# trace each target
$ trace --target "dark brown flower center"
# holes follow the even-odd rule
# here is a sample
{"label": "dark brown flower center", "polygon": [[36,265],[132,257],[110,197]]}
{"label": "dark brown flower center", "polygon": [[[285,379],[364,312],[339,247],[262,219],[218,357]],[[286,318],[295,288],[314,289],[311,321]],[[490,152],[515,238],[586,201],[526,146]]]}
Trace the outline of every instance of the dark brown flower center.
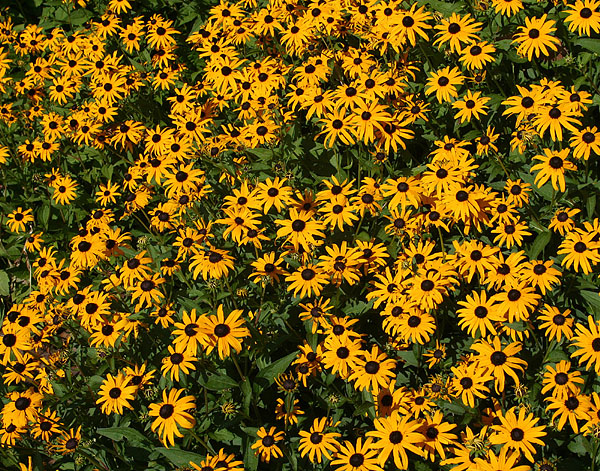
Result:
{"label": "dark brown flower center", "polygon": [[502,365],[503,364],[507,361],[507,356],[504,352],[500,351],[496,351],[490,356],[490,360],[493,365],[498,366]]}
{"label": "dark brown flower center", "polygon": [[568,381],[568,376],[566,373],[560,372],[556,374],[554,379],[555,379],[556,384],[561,385],[565,385]]}
{"label": "dark brown flower center", "polygon": [[174,411],[174,406],[171,404],[164,404],[160,407],[159,412],[159,416],[164,419],[167,419],[173,415]]}
{"label": "dark brown flower center", "polygon": [[231,331],[230,327],[226,324],[222,323],[217,325],[216,325],[214,329],[214,335],[220,338],[227,336]]}

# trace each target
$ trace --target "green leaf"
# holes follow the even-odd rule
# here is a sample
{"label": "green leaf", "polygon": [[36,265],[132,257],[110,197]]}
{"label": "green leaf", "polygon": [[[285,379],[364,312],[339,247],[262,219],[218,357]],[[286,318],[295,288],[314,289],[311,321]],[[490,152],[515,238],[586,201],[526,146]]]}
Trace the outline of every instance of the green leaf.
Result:
{"label": "green leaf", "polygon": [[463,5],[460,4],[460,2],[446,2],[438,0],[420,0],[416,3],[423,5],[430,5],[431,8],[442,13],[445,17],[449,16],[453,13],[458,13],[463,9]]}
{"label": "green leaf", "polygon": [[252,399],[252,387],[250,382],[247,378],[246,381],[241,381],[241,389],[243,396],[243,412],[248,415],[249,413],[250,406]]}
{"label": "green leaf", "polygon": [[204,458],[204,456],[194,453],[182,450],[178,448],[169,448],[159,447],[155,449],[162,454],[170,461],[176,466],[181,467],[188,467],[191,461],[199,465]]}
{"label": "green leaf", "polygon": [[521,332],[523,332],[527,330],[527,326],[525,323],[521,322],[513,322],[511,323],[506,323],[505,325],[509,327],[511,329]]}
{"label": "green leaf", "polygon": [[402,360],[404,361],[406,366],[418,366],[418,361],[416,357],[415,352],[412,350],[407,350],[403,351],[399,351],[397,354],[397,357]]}
{"label": "green leaf", "polygon": [[48,223],[50,216],[50,205],[51,204],[47,203],[39,210],[38,220],[39,222],[42,227],[46,228],[48,227]]}
{"label": "green leaf", "polygon": [[209,433],[209,437],[221,443],[224,442],[230,442],[236,437],[233,433],[226,429],[223,429],[212,432]]}
{"label": "green leaf", "polygon": [[4,271],[0,271],[0,295],[3,296],[10,296],[9,279],[8,274]]}
{"label": "green leaf", "polygon": [[99,389],[104,380],[105,379],[98,375],[94,375],[88,379],[88,384],[92,390],[96,390]]}
{"label": "green leaf", "polygon": [[585,455],[591,453],[591,447],[588,439],[585,438],[581,435],[576,435],[574,439],[569,442],[568,447],[569,451],[579,455]]}
{"label": "green leaf", "polygon": [[112,427],[110,428],[100,428],[96,430],[97,433],[110,439],[116,441],[120,441],[124,439],[133,444],[140,444],[149,443],[148,438],[138,431],[134,429],[126,427]]}
{"label": "green leaf", "polygon": [[375,404],[372,402],[365,402],[355,409],[354,413],[352,414],[355,416],[366,416],[371,409],[375,410],[374,409]]}
{"label": "green leaf", "polygon": [[274,378],[285,371],[293,360],[297,355],[297,352],[294,352],[282,358],[271,363],[262,369],[258,374],[256,378],[260,378],[268,380],[270,385],[274,380]]}
{"label": "green leaf", "polygon": [[588,195],[586,203],[587,217],[591,219],[592,218],[593,218],[596,206],[596,194],[592,193]]}
{"label": "green leaf", "polygon": [[255,471],[258,466],[258,457],[255,452],[256,451],[250,447],[256,439],[256,432],[253,437],[244,437],[244,455],[243,460],[244,464],[244,468],[249,471]]}
{"label": "green leaf", "polygon": [[414,465],[414,467],[415,471],[432,471],[433,468],[426,462],[424,461],[416,461]]}
{"label": "green leaf", "polygon": [[582,38],[584,39],[580,39],[573,41],[573,44],[576,45],[580,46],[596,54],[600,54],[600,42],[596,39],[586,38]]}
{"label": "green leaf", "polygon": [[207,381],[203,381],[203,378],[199,378],[199,383],[203,386],[210,390],[219,391],[226,389],[234,388],[238,386],[238,382],[228,376],[218,374],[214,374],[209,377]]}
{"label": "green leaf", "polygon": [[546,363],[557,363],[564,360],[568,360],[570,358],[569,357],[564,351],[560,349],[556,349],[551,352],[551,353],[547,355],[546,359]]}
{"label": "green leaf", "polygon": [[581,290],[580,293],[582,297],[586,300],[592,309],[596,312],[600,312],[600,296],[598,292],[587,291],[585,290]]}
{"label": "green leaf", "polygon": [[531,247],[529,254],[530,259],[536,259],[538,255],[542,252],[550,240],[552,235],[551,231],[545,231],[538,234]]}

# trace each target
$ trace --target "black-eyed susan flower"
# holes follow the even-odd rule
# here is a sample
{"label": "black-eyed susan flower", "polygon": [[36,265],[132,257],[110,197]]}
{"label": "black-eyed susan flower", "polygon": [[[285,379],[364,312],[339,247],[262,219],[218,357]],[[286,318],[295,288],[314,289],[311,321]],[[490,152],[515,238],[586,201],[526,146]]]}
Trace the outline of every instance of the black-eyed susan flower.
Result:
{"label": "black-eyed susan flower", "polygon": [[567,309],[561,312],[557,307],[546,305],[540,312],[537,320],[542,321],[540,328],[544,330],[545,336],[550,340],[555,340],[559,343],[564,336],[569,341],[573,336],[573,328],[574,320],[571,316],[571,310]]}
{"label": "black-eyed susan flower", "polygon": [[344,379],[348,378],[357,360],[362,353],[360,342],[347,336],[334,336],[327,339],[325,343],[325,350],[323,356],[323,364],[327,369],[331,368],[333,374],[337,374]]}
{"label": "black-eyed susan flower", "polygon": [[165,296],[160,289],[159,286],[165,282],[165,279],[158,273],[154,273],[153,275],[146,277],[127,289],[132,292],[131,299],[136,302],[136,311],[138,311],[144,307],[150,307],[155,303],[160,302]]}
{"label": "black-eyed susan flower", "polygon": [[592,152],[596,155],[600,155],[600,133],[597,126],[583,128],[573,133],[573,136],[570,140],[570,145],[573,150],[573,154],[574,158],[579,159],[583,158],[587,161]]}
{"label": "black-eyed susan flower", "polygon": [[413,177],[399,177],[395,179],[391,178],[385,181],[385,183],[380,187],[384,197],[392,197],[388,204],[391,208],[395,209],[399,206],[405,207],[409,205],[416,207],[418,207],[422,197],[422,190],[419,181]]}
{"label": "black-eyed susan flower", "polygon": [[439,37],[434,41],[434,45],[449,43],[450,51],[461,53],[464,44],[477,39],[477,34],[481,29],[482,23],[477,22],[468,14],[461,16],[456,13],[452,13],[450,17],[442,19],[440,23],[434,27],[439,32],[435,35]]}
{"label": "black-eyed susan flower", "polygon": [[373,451],[379,450],[379,455],[377,459],[378,464],[383,467],[391,455],[395,466],[399,469],[407,469],[409,461],[407,452],[409,451],[421,456],[421,451],[417,446],[421,439],[421,435],[417,431],[420,426],[419,422],[412,420],[410,415],[400,415],[399,411],[393,411],[390,416],[377,418],[374,422],[375,431],[367,432],[367,437],[377,439],[372,445]]}
{"label": "black-eyed susan flower", "polygon": [[277,401],[274,412],[275,412],[275,418],[278,420],[284,420],[285,423],[289,425],[298,423],[298,416],[304,415],[304,411],[302,411],[299,404],[301,402],[297,399],[287,399],[291,402],[290,406],[286,405],[286,400],[278,397]]}
{"label": "black-eyed susan flower", "polygon": [[569,15],[565,18],[569,31],[573,32],[577,31],[577,34],[581,36],[590,36],[590,30],[596,33],[600,32],[600,13],[598,9],[600,2],[596,0],[577,0],[574,5],[568,5],[566,12]]}
{"label": "black-eyed susan flower", "polygon": [[33,213],[32,209],[25,209],[24,211],[22,207],[18,207],[17,209],[8,214],[7,223],[11,231],[17,233],[26,231],[26,225],[34,221]]}
{"label": "black-eyed susan flower", "polygon": [[527,366],[527,362],[515,356],[522,350],[522,344],[518,342],[513,342],[503,348],[500,338],[496,336],[490,339],[491,343],[485,340],[480,340],[470,347],[479,353],[477,359],[481,367],[486,368],[489,373],[495,378],[496,391],[504,391],[506,375],[510,376],[514,381],[517,386],[520,382],[517,372],[523,372]]}
{"label": "black-eyed susan flower", "polygon": [[184,436],[178,428],[189,429],[193,427],[195,423],[195,419],[188,411],[196,408],[195,399],[192,395],[182,396],[185,390],[173,388],[167,392],[166,388],[162,393],[162,401],[155,403],[149,404],[149,413],[150,417],[156,417],[151,426],[151,430],[157,432],[166,448],[173,444],[175,436],[180,437]]}
{"label": "black-eyed susan flower", "polygon": [[199,346],[207,346],[208,338],[201,326],[205,314],[198,315],[196,309],[193,309],[189,312],[183,310],[182,321],[174,324],[172,334],[176,336],[173,344],[184,344],[187,350],[195,354]]}
{"label": "black-eyed susan flower", "polygon": [[515,220],[500,224],[492,230],[492,234],[496,234],[492,241],[500,246],[504,246],[509,249],[514,246],[521,247],[523,243],[523,238],[531,235],[531,231],[529,233],[527,224],[523,221],[519,221]]}
{"label": "black-eyed susan flower", "polygon": [[249,277],[256,283],[261,283],[264,287],[267,283],[271,284],[280,282],[280,276],[290,275],[282,266],[283,258],[277,256],[275,252],[270,252],[259,258],[251,264],[255,269]]}
{"label": "black-eyed susan flower", "polygon": [[125,321],[122,319],[113,319],[111,320],[105,319],[95,327],[92,334],[89,339],[90,345],[98,347],[98,346],[107,347],[114,347],[116,343],[124,334],[123,329],[125,326]]}
{"label": "black-eyed susan flower", "polygon": [[59,434],[64,426],[61,422],[60,418],[55,411],[48,410],[42,411],[38,414],[37,419],[32,428],[31,432],[33,437],[48,442],[50,442],[53,437]]}
{"label": "black-eyed susan flower", "polygon": [[318,298],[314,302],[304,303],[300,303],[299,306],[304,310],[300,313],[299,318],[304,321],[310,321],[311,325],[311,330],[314,334],[318,331],[319,327],[324,328],[328,328],[330,325],[328,320],[331,315],[330,311],[334,308],[329,299],[325,298]]}
{"label": "black-eyed susan flower", "polygon": [[475,290],[471,295],[467,295],[465,301],[458,301],[458,304],[463,307],[457,310],[459,321],[459,326],[467,331],[471,336],[476,337],[477,332],[484,339],[489,331],[493,335],[497,334],[494,323],[504,320],[504,316],[499,313],[498,309],[493,297],[489,297],[485,291],[478,293]]}
{"label": "black-eyed susan flower", "polygon": [[438,102],[450,102],[454,98],[458,98],[457,86],[461,85],[464,81],[464,77],[460,72],[460,70],[456,67],[451,68],[448,66],[436,72],[432,72],[431,75],[426,84],[426,88],[425,93],[428,95],[435,93]]}
{"label": "black-eyed susan flower", "polygon": [[259,203],[260,203],[265,214],[273,207],[279,212],[288,205],[291,200],[292,192],[292,188],[283,184],[285,184],[285,179],[280,179],[279,177],[275,177],[272,181],[269,177],[263,182],[259,183],[256,192],[256,197]]}
{"label": "black-eyed susan flower", "polygon": [[545,411],[554,411],[552,418],[552,424],[558,419],[556,426],[559,431],[563,429],[564,425],[568,422],[573,432],[578,434],[579,430],[578,420],[589,420],[589,411],[591,404],[589,397],[584,394],[578,393],[570,395],[565,399],[563,398],[559,399],[554,397],[549,397],[545,399],[549,403]]}
{"label": "black-eyed susan flower", "polygon": [[535,176],[535,183],[540,187],[550,179],[554,189],[564,192],[566,187],[565,182],[565,170],[576,170],[576,165],[566,160],[570,152],[569,148],[559,151],[559,152],[546,148],[543,155],[538,155],[534,156],[534,160],[539,160],[541,163],[531,166],[531,172],[537,172]]}
{"label": "black-eyed susan flower", "polygon": [[363,352],[362,356],[355,359],[354,363],[352,367],[353,371],[349,377],[349,381],[354,381],[354,385],[356,389],[362,390],[366,389],[376,395],[381,387],[385,387],[388,384],[389,378],[393,376],[396,364],[395,360],[388,358],[386,354],[380,351],[378,346],[375,345],[370,352]]}
{"label": "black-eyed susan flower", "polygon": [[453,108],[460,110],[454,115],[454,118],[459,119],[461,123],[470,122],[472,118],[479,119],[479,115],[487,115],[486,107],[487,108],[486,104],[490,99],[484,96],[481,96],[481,92],[471,92],[470,89],[462,99],[456,101],[452,104]]}
{"label": "black-eyed susan flower", "polygon": [[219,279],[227,275],[234,267],[234,258],[229,253],[229,251],[209,246],[207,250],[198,253],[191,257],[189,269],[193,274],[193,278],[197,279],[200,274],[205,281],[209,278],[215,279]]}
{"label": "black-eyed susan flower", "polygon": [[492,0],[492,3],[496,12],[509,17],[517,13],[523,9],[523,4],[521,0]]}
{"label": "black-eyed susan flower", "polygon": [[324,135],[324,146],[327,148],[331,148],[338,140],[345,145],[350,145],[356,143],[353,135],[355,132],[355,120],[353,116],[348,114],[346,108],[341,108],[336,110],[329,116],[325,116],[320,121],[323,125],[320,135]]}
{"label": "black-eyed susan flower", "polygon": [[324,285],[328,282],[328,278],[327,274],[320,266],[311,264],[301,266],[285,278],[285,280],[289,285],[287,290],[293,293],[294,297],[299,294],[300,299],[307,296],[319,296],[322,290]]}
{"label": "black-eyed susan flower", "polygon": [[585,363],[586,370],[594,369],[596,373],[600,373],[600,322],[595,321],[591,314],[588,318],[588,324],[586,327],[584,323],[577,324],[575,334],[572,340],[573,344],[578,348],[572,355],[579,358],[579,363],[583,365]]}
{"label": "black-eyed susan flower", "polygon": [[251,448],[256,450],[255,453],[259,457],[261,461],[269,463],[272,458],[278,458],[283,457],[283,453],[276,443],[284,439],[284,432],[280,431],[277,431],[277,428],[273,426],[267,431],[266,427],[261,427],[257,432],[258,441],[251,445]]}
{"label": "black-eyed susan flower", "polygon": [[509,470],[512,471],[529,471],[532,469],[527,465],[517,465],[521,456],[520,453],[511,451],[506,447],[502,447],[497,455],[494,450],[490,448],[486,448],[484,452],[484,458],[476,457],[474,463],[481,471]]}
{"label": "black-eyed susan flower", "polygon": [[76,197],[76,191],[78,184],[70,176],[58,177],[53,184],[54,191],[52,196],[54,200],[57,204],[64,205],[69,205]]}
{"label": "black-eyed susan flower", "polygon": [[323,216],[323,223],[332,230],[336,228],[343,232],[345,224],[352,227],[359,218],[355,213],[355,209],[353,205],[348,202],[333,200],[333,201],[324,203],[320,209],[319,207],[319,211]]}
{"label": "black-eyed susan flower", "polygon": [[340,444],[336,439],[342,435],[336,432],[329,432],[325,429],[331,425],[331,420],[326,417],[314,419],[313,423],[308,431],[299,431],[300,440],[298,448],[302,457],[308,456],[311,463],[321,463],[324,458],[329,460],[333,459],[331,453],[335,453],[338,449]]}
{"label": "black-eyed susan flower", "polygon": [[525,408],[520,408],[517,415],[515,408],[512,408],[505,413],[497,415],[501,424],[491,426],[496,433],[490,436],[490,442],[493,444],[499,444],[524,454],[530,461],[534,460],[533,455],[536,451],[534,445],[539,445],[543,446],[546,444],[540,439],[548,434],[544,431],[545,426],[541,425],[537,425],[540,419],[534,416],[533,413],[526,414]]}
{"label": "black-eyed susan flower", "polygon": [[401,315],[398,319],[398,325],[397,329],[399,337],[405,341],[422,345],[426,344],[430,339],[436,328],[434,317],[426,312],[419,312],[418,310],[410,311]]}
{"label": "black-eyed susan flower", "polygon": [[436,412],[425,417],[423,422],[420,426],[418,430],[422,437],[419,446],[423,449],[425,456],[431,460],[435,460],[435,454],[439,455],[442,460],[446,458],[445,448],[455,444],[457,440],[457,436],[450,432],[457,427],[454,424],[444,421],[444,417],[441,411],[434,411]]}
{"label": "black-eyed susan flower", "polygon": [[555,21],[547,19],[547,14],[543,14],[540,18],[535,17],[531,18],[525,18],[525,26],[519,26],[519,32],[515,36],[513,43],[518,43],[517,53],[528,58],[531,61],[534,55],[537,57],[549,55],[549,51],[557,51],[557,46],[560,42],[553,34],[556,30],[555,26]]}
{"label": "black-eyed susan flower", "polygon": [[440,343],[437,339],[434,347],[426,351],[423,355],[426,359],[429,368],[433,368],[434,366],[439,365],[442,361],[446,359],[446,345]]}
{"label": "black-eyed susan flower", "polygon": [[476,363],[469,364],[451,368],[453,374],[451,391],[453,395],[461,398],[462,402],[470,407],[475,407],[475,398],[485,399],[490,391],[486,384],[490,380],[494,378],[487,372],[487,368]]}
{"label": "black-eyed susan flower", "polygon": [[550,392],[551,396],[559,400],[565,400],[574,395],[578,394],[584,382],[580,372],[576,370],[570,371],[572,367],[571,362],[566,359],[557,363],[554,367],[550,365],[546,365],[546,370],[543,377],[543,387],[541,391],[544,394]]}
{"label": "black-eyed susan flower", "polygon": [[378,465],[377,452],[373,447],[372,438],[368,438],[364,441],[359,437],[354,445],[351,441],[345,441],[344,444],[341,444],[335,458],[331,463],[337,471],[382,471],[382,468]]}
{"label": "black-eyed susan flower", "polygon": [[174,345],[176,346],[168,346],[169,355],[163,358],[161,370],[166,377],[168,372],[172,381],[174,380],[179,381],[179,374],[181,370],[184,374],[188,374],[190,370],[195,370],[194,362],[196,362],[195,350],[186,347],[185,343],[181,342]]}
{"label": "black-eyed susan flower", "polygon": [[250,332],[245,325],[245,320],[241,317],[243,310],[234,310],[225,317],[223,310],[223,305],[218,305],[216,315],[203,316],[201,327],[207,338],[206,351],[208,355],[213,349],[217,349],[219,357],[223,359],[230,356],[232,349],[236,354],[242,351],[242,342],[244,338],[250,336]]}
{"label": "black-eyed susan flower", "polygon": [[467,46],[463,49],[459,60],[466,66],[468,70],[482,69],[489,63],[494,61],[493,55],[496,50],[494,46],[486,41],[478,41]]}
{"label": "black-eyed susan flower", "polygon": [[128,384],[132,385],[136,387],[136,391],[143,389],[152,382],[153,378],[156,370],[152,369],[147,369],[147,364],[146,362],[140,365],[127,366],[124,371],[126,375],[128,380]]}
{"label": "black-eyed susan flower", "polygon": [[6,365],[15,360],[20,362],[24,361],[23,354],[32,349],[32,345],[29,331],[21,328],[17,325],[4,323],[2,327],[0,347],[0,355],[1,357],[0,364]]}
{"label": "black-eyed susan flower", "polygon": [[2,411],[2,418],[3,424],[13,424],[17,427],[26,427],[30,421],[36,421],[40,408],[41,410],[43,395],[30,388],[22,392],[15,391],[10,393],[8,397],[10,401],[3,406]]}
{"label": "black-eyed susan flower", "polygon": [[281,226],[277,231],[277,238],[282,237],[286,237],[285,241],[289,242],[293,245],[295,250],[298,250],[300,246],[306,251],[310,251],[312,245],[318,245],[317,237],[326,237],[322,231],[324,227],[323,223],[312,218],[310,213],[299,212],[294,208],[290,208],[289,213],[289,219],[280,220],[276,220],[275,223]]}
{"label": "black-eyed susan flower", "polygon": [[499,303],[498,308],[499,312],[506,316],[509,322],[519,322],[528,319],[531,311],[535,308],[541,296],[535,292],[535,289],[527,283],[522,282],[505,285],[503,290],[494,296],[495,300]]}
{"label": "black-eyed susan flower", "polygon": [[572,267],[576,272],[583,271],[586,275],[592,271],[592,266],[600,262],[600,243],[596,241],[593,235],[589,234],[573,231],[568,233],[559,246],[558,255],[565,255],[560,264],[568,269]]}
{"label": "black-eyed susan flower", "polygon": [[550,135],[553,141],[562,141],[564,128],[574,133],[577,132],[581,122],[576,118],[581,114],[571,110],[569,104],[558,104],[541,106],[538,110],[533,122],[537,132],[542,136],[545,134],[546,130],[550,130]]}
{"label": "black-eyed susan flower", "polygon": [[393,30],[397,31],[400,35],[405,36],[410,44],[414,46],[416,43],[418,35],[426,41],[428,40],[427,30],[432,29],[426,22],[432,19],[431,14],[426,11],[424,5],[417,8],[417,4],[413,4],[409,10],[401,12],[401,16],[400,20]]}
{"label": "black-eyed susan flower", "polygon": [[77,429],[71,428],[67,431],[63,431],[56,441],[52,446],[52,449],[58,453],[65,455],[76,452],[79,445],[81,441],[81,425]]}
{"label": "black-eyed susan flower", "polygon": [[531,260],[524,265],[523,270],[520,275],[520,278],[526,281],[535,287],[539,288],[543,295],[552,290],[552,286],[558,283],[561,272],[553,267],[554,262],[551,260],[546,261],[540,260]]}
{"label": "black-eyed susan flower", "polygon": [[125,375],[120,373],[116,376],[109,374],[100,387],[99,398],[96,403],[101,405],[101,411],[109,416],[112,412],[122,415],[124,408],[133,409],[129,401],[133,399],[138,387],[129,384],[129,378]]}

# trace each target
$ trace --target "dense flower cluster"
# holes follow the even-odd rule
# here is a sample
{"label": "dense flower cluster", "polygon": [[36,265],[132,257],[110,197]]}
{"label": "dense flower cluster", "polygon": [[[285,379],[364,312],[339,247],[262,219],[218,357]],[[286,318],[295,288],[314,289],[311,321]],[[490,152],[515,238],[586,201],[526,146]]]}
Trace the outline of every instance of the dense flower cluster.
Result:
{"label": "dense flower cluster", "polygon": [[[598,130],[597,39],[587,37],[600,33],[600,0],[557,3],[495,0],[464,3],[332,0],[301,2],[284,0],[224,2],[211,8],[207,21],[190,29],[159,13],[138,17],[128,0],[110,0],[99,18],[50,29],[34,24],[15,26],[9,10],[0,22],[0,164],[3,174],[0,291],[5,306],[0,337],[0,371],[3,377],[0,442],[15,464],[35,451],[36,462],[85,465],[92,469],[135,469],[159,462],[202,470],[270,469],[277,461],[286,469],[325,464],[339,471],[377,471],[400,468],[496,471],[553,470],[564,459],[596,462],[600,433],[600,328],[597,278],[600,255],[600,221],[596,207],[600,134]],[[69,14],[88,11],[80,0],[62,6]],[[35,469],[31,458],[21,469]]]}

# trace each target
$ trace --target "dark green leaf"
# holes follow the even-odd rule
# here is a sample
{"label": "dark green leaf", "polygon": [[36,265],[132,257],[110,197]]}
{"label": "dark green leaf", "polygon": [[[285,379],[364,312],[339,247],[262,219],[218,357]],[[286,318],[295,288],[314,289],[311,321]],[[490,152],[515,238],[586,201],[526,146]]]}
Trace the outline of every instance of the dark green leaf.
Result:
{"label": "dark green leaf", "polygon": [[216,374],[212,374],[205,382],[201,377],[198,382],[203,386],[210,390],[219,391],[236,387],[238,386],[238,382],[228,376],[224,375]]}
{"label": "dark green leaf", "polygon": [[600,42],[596,39],[587,38],[584,38],[573,41],[573,44],[578,45],[596,54],[600,54]]}
{"label": "dark green leaf", "polygon": [[149,439],[140,432],[134,429],[126,427],[114,427],[110,428],[100,428],[96,430],[97,433],[110,439],[116,441],[120,441],[124,438],[129,442],[133,444],[141,444],[148,443]]}
{"label": "dark green leaf", "polygon": [[536,259],[538,256],[544,249],[550,240],[552,235],[551,231],[545,231],[538,234],[531,247],[529,254],[530,259]]}
{"label": "dark green leaf", "polygon": [[7,296],[10,294],[9,279],[8,274],[4,271],[0,271],[0,295],[3,296]]}
{"label": "dark green leaf", "polygon": [[298,353],[294,352],[282,358],[271,363],[265,367],[258,373],[257,378],[265,379],[269,381],[269,384],[272,383],[277,376],[285,371],[297,355]]}
{"label": "dark green leaf", "polygon": [[199,465],[204,458],[204,456],[194,453],[182,450],[178,448],[167,448],[159,447],[155,449],[158,451],[176,466],[181,467],[187,467],[192,462]]}

